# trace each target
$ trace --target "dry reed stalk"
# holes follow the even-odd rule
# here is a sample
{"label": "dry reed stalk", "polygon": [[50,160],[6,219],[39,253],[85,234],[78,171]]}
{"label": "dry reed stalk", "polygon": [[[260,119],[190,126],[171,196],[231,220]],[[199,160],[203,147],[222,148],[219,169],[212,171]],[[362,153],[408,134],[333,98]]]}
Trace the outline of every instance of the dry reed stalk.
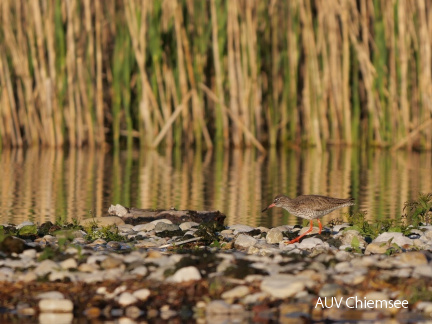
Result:
{"label": "dry reed stalk", "polygon": [[407,29],[406,0],[400,0],[398,3],[398,41],[399,63],[400,76],[399,93],[400,117],[404,130],[405,135],[410,129],[408,95],[408,57],[407,48],[409,47]]}
{"label": "dry reed stalk", "polygon": [[[218,36],[218,26],[217,21],[218,21],[215,2],[217,0],[211,0],[210,3],[211,16],[212,32],[212,39],[213,61],[214,66],[215,70],[216,88],[216,94],[218,98],[222,105],[225,105],[225,99],[223,85],[223,79],[222,68],[219,45]],[[229,147],[229,133],[228,118],[225,112],[217,104],[216,117],[216,131],[220,131],[222,137],[224,147]]]}
{"label": "dry reed stalk", "polygon": [[[178,76],[181,98],[185,97],[188,91],[187,76],[185,68],[185,60],[184,55],[182,33],[181,31],[183,22],[182,13],[182,9],[176,0],[172,3],[175,6],[174,21],[176,40],[177,65],[178,69]],[[184,109],[182,113],[182,117],[183,137],[185,138],[184,143],[189,146],[192,142],[192,138],[190,132],[188,131],[190,128],[190,115],[188,109]]]}
{"label": "dry reed stalk", "polygon": [[95,1],[95,39],[96,61],[96,92],[95,97],[97,128],[97,142],[100,144],[105,142],[104,116],[103,113],[103,95],[102,72],[103,68],[102,55],[101,25],[103,20],[101,13],[102,12],[99,1]]}
{"label": "dry reed stalk", "polygon": [[[235,39],[234,30],[234,23],[237,18],[235,9],[237,5],[235,1],[231,1],[227,3],[228,10],[227,23],[227,55],[228,63],[227,61],[229,87],[230,91],[229,92],[230,97],[229,102],[229,110],[231,114],[238,118],[239,114],[239,97],[238,99],[239,88],[236,71],[236,67],[234,37]],[[237,125],[232,125],[232,132],[231,130],[233,146],[239,147],[242,142],[240,130],[238,129]]]}
{"label": "dry reed stalk", "polygon": [[303,31],[304,35],[302,39],[305,53],[305,64],[303,73],[304,81],[303,97],[304,129],[304,134],[310,134],[312,140],[320,152],[322,149],[320,135],[320,128],[317,114],[316,116],[317,104],[317,96],[321,94],[319,79],[320,79],[317,61],[316,63],[317,54],[313,32],[313,27],[311,17],[311,9],[309,3],[303,2],[300,6],[300,18],[304,26],[304,30]]}
{"label": "dry reed stalk", "polygon": [[[147,145],[151,145],[154,134],[153,123],[151,117],[151,110],[150,95],[149,91],[151,91],[150,87],[148,86],[147,75],[145,68],[146,56],[146,41],[147,25],[146,20],[149,9],[150,11],[150,6],[149,2],[143,2],[132,0],[127,0],[125,3],[125,15],[135,54],[140,73],[140,77],[142,90],[141,99],[139,104],[140,110],[140,117],[146,130],[139,128],[144,137]],[[138,21],[137,16],[137,10],[140,11],[141,20]]]}
{"label": "dry reed stalk", "polygon": [[244,136],[250,139],[251,143],[255,146],[256,146],[258,150],[264,153],[266,150],[262,145],[255,137],[247,128],[243,123],[236,115],[231,112],[229,108],[223,105],[217,100],[219,100],[215,94],[208,88],[203,84],[199,84],[200,88],[205,91],[208,96],[214,101],[222,105],[221,106],[232,120],[238,127],[240,129],[244,132]]}

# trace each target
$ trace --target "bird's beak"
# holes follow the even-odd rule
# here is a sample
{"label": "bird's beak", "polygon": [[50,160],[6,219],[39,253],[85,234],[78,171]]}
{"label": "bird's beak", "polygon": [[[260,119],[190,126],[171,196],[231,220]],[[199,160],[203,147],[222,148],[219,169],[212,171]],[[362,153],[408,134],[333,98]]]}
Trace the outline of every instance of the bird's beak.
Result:
{"label": "bird's beak", "polygon": [[262,212],[264,212],[269,209],[276,206],[275,205],[273,202],[272,204],[271,204],[267,207],[262,210]]}

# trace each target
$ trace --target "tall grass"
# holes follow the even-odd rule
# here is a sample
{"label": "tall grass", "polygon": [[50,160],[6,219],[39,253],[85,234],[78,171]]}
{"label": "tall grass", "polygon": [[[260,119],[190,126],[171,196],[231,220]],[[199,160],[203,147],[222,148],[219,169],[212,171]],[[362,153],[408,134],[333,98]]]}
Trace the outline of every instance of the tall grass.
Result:
{"label": "tall grass", "polygon": [[37,145],[54,147],[71,146],[132,145],[134,141],[148,147],[182,145],[210,148],[214,145],[254,146],[263,152],[268,145],[314,145],[321,151],[326,144],[364,144],[382,147],[432,149],[432,52],[432,2],[425,0],[412,1],[344,0],[331,1],[315,0],[270,1],[184,0],[147,1],[135,0],[100,1],[80,0],[55,1],[1,0],[0,5],[0,145],[4,147]]}

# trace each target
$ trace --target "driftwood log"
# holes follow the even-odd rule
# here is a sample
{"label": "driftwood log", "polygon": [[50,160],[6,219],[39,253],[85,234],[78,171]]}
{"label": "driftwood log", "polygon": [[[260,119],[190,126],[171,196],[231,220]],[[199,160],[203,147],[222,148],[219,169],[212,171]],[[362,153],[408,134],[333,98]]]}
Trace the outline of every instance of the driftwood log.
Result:
{"label": "driftwood log", "polygon": [[112,205],[108,210],[109,215],[113,215],[121,217],[125,223],[135,225],[149,222],[160,219],[169,219],[174,224],[179,224],[185,222],[192,221],[198,223],[214,221],[222,225],[223,225],[226,216],[218,211],[206,211],[184,210],[168,209],[170,210],[156,209],[158,210],[150,209],[140,209],[132,207],[130,208],[119,205]]}

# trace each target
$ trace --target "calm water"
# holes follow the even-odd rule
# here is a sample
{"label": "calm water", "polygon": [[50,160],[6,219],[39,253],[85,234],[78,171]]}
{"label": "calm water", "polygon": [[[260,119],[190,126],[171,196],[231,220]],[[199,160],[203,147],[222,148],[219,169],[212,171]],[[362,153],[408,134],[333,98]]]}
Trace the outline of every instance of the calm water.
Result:
{"label": "calm water", "polygon": [[285,193],[291,196],[302,194],[321,194],[344,198],[352,196],[358,204],[350,209],[346,208],[326,216],[324,222],[334,218],[344,218],[349,211],[364,210],[370,219],[383,218],[398,218],[402,213],[404,202],[417,197],[419,192],[432,192],[432,168],[431,153],[388,152],[383,150],[363,151],[356,149],[340,149],[332,148],[322,154],[313,149],[298,151],[288,150],[270,151],[265,156],[253,150],[217,150],[201,153],[190,151],[122,151],[117,154],[94,150],[26,150],[4,151],[0,154],[0,223],[19,223],[25,220],[40,222],[106,215],[109,205],[118,203],[139,208],[168,208],[206,210],[218,209],[227,215],[227,224],[240,223],[255,226],[273,226],[302,222],[279,208],[263,214],[259,211],[270,203],[276,194]]}

